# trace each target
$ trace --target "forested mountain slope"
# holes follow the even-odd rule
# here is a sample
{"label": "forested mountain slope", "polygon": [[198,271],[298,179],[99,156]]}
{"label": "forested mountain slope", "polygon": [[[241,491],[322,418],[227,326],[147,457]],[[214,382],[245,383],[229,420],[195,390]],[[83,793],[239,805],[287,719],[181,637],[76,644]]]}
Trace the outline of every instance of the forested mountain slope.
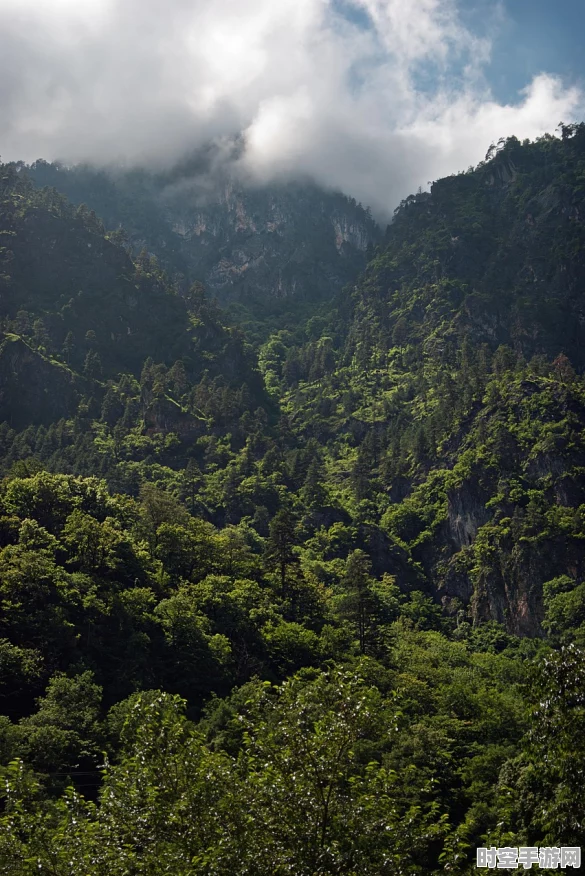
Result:
{"label": "forested mountain slope", "polygon": [[103,172],[89,166],[69,167],[38,161],[28,170],[36,185],[56,188],[76,204],[85,204],[99,215],[109,229],[123,228],[129,244],[137,255],[143,248],[158,258],[165,269],[184,286],[198,279],[225,305],[232,305],[239,317],[261,319],[271,312],[280,318],[281,327],[284,315],[296,309],[296,317],[354,280],[366,263],[366,253],[380,238],[380,231],[368,211],[340,193],[324,191],[310,182],[275,183],[269,186],[249,186],[223,171],[214,171],[209,156],[196,155],[169,171],[155,173],[144,170]]}
{"label": "forested mountain slope", "polygon": [[329,470],[340,494],[345,491],[409,553],[431,589],[446,605],[469,604],[474,618],[495,618],[513,631],[538,635],[543,616],[542,585],[562,574],[579,583],[583,570],[580,506],[583,502],[583,384],[573,366],[582,371],[585,287],[583,244],[585,130],[565,129],[563,139],[545,138],[531,145],[508,139],[491,159],[475,170],[434,183],[431,193],[415,195],[401,205],[382,247],[353,291],[347,294],[330,326],[328,369],[311,374],[304,363],[308,347],[281,350],[280,388],[288,392],[284,406],[301,434],[326,446]]}
{"label": "forested mountain slope", "polygon": [[10,874],[250,874],[474,874],[476,845],[580,845],[584,815],[580,779],[585,763],[581,690],[585,679],[585,392],[582,335],[585,126],[533,143],[503,142],[479,168],[435,183],[431,192],[406,199],[362,275],[340,293],[336,276],[320,312],[291,297],[293,319],[280,327],[269,310],[255,313],[256,348],[227,320],[201,284],[174,283],[148,253],[132,258],[121,237],[85,207],[75,208],[52,188],[34,189],[21,165],[0,166],[0,462],[3,478],[0,491],[0,871]]}

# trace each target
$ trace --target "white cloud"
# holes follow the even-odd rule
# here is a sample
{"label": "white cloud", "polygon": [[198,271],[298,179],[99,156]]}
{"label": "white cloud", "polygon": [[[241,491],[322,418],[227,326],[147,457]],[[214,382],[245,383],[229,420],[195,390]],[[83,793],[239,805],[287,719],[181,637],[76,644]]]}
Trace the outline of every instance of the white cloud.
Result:
{"label": "white cloud", "polygon": [[582,93],[543,73],[527,86],[514,106],[494,101],[481,73],[492,47],[486,35],[474,35],[463,24],[453,0],[166,0],[0,0],[0,152],[4,158],[171,162],[207,141],[244,131],[246,147],[238,167],[264,180],[276,175],[309,174],[325,185],[341,188],[381,212],[392,209],[398,200],[426,181],[478,162],[491,142],[505,136],[534,137],[581,113]]}

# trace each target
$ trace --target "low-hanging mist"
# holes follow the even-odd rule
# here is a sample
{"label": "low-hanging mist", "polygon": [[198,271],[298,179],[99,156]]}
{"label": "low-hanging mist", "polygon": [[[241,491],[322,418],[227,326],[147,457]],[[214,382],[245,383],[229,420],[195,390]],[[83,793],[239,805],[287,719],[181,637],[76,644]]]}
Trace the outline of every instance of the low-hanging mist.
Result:
{"label": "low-hanging mist", "polygon": [[480,161],[490,142],[509,135],[533,138],[580,113],[582,92],[546,71],[529,81],[512,106],[495,100],[483,75],[502,20],[498,6],[489,19],[473,32],[451,0],[414,0],[406,5],[396,0],[226,0],[158,3],[153,0],[89,0],[82,5],[63,0],[48,4],[32,0],[0,0],[0,152],[4,159],[33,161],[37,158],[167,166],[205,143],[225,144],[241,134],[243,146],[236,159],[229,147],[224,154],[234,172],[259,181],[310,176],[323,186],[343,190],[371,206],[380,218],[390,212],[400,199],[426,182]]}

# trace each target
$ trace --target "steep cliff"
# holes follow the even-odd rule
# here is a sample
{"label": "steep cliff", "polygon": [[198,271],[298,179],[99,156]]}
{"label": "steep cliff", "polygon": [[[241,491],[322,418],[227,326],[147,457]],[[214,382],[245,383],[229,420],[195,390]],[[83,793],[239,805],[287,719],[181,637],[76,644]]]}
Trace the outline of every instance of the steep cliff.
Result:
{"label": "steep cliff", "polygon": [[108,228],[124,227],[135,253],[143,248],[156,255],[167,270],[188,280],[199,279],[224,303],[235,301],[254,307],[275,299],[294,296],[314,301],[331,295],[353,280],[366,263],[366,251],[381,238],[379,230],[368,211],[342,194],[324,191],[311,183],[286,183],[261,186],[245,185],[223,175],[211,178],[188,167],[157,175],[140,171],[106,174],[87,167],[69,168],[38,162],[29,169],[36,184],[54,186],[75,203],[86,203],[101,217]]}

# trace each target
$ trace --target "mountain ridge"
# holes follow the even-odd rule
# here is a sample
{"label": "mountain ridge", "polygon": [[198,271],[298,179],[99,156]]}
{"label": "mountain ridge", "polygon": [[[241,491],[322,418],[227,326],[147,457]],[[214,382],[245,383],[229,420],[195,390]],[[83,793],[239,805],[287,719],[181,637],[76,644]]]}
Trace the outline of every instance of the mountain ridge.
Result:
{"label": "mountain ridge", "polygon": [[[476,847],[578,846],[585,817],[579,780],[585,764],[582,693],[585,676],[585,389],[583,347],[585,284],[585,124],[533,142],[502,141],[480,166],[405,199],[364,269],[343,286],[332,280],[313,301],[300,295],[233,303],[229,318],[200,282],[183,284],[146,251],[136,253],[87,206],[76,207],[53,188],[36,189],[18,164],[0,166],[0,587],[0,869],[23,876],[38,872],[109,874],[160,872],[272,876],[276,873],[474,874]],[[325,254],[338,253],[330,222]]]}
{"label": "mountain ridge", "polygon": [[199,280],[225,305],[234,301],[254,311],[276,299],[294,295],[312,302],[342,288],[365,266],[367,250],[380,240],[380,232],[369,212],[341,193],[326,192],[310,182],[286,182],[260,186],[245,185],[232,178],[192,175],[196,168],[183,167],[163,175],[139,170],[106,172],[84,166],[70,168],[39,161],[27,169],[36,184],[56,187],[77,204],[86,203],[112,229],[124,228],[135,255],[143,249],[155,256],[182,287]]}

